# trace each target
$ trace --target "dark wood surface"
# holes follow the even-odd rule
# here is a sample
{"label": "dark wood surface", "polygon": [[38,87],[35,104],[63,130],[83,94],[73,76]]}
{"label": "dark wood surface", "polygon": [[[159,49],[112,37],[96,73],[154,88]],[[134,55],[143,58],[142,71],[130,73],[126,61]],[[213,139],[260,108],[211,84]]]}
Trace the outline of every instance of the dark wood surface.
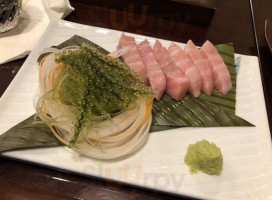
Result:
{"label": "dark wood surface", "polygon": [[[165,0],[161,1],[155,0],[121,0],[117,1],[107,0],[73,0],[74,2],[78,2],[100,6],[106,6],[115,9],[123,11],[124,10],[131,13],[137,13],[160,18],[164,18],[170,15],[175,17],[176,20],[180,22],[185,22],[189,24],[193,24],[198,25],[205,26],[209,25],[215,12],[216,8],[216,0]],[[163,15],[159,14],[163,13]]]}
{"label": "dark wood surface", "polygon": [[[170,15],[160,18],[134,15],[129,17],[127,13],[111,9],[106,5],[102,7],[81,3],[79,0],[70,2],[75,7],[75,11],[65,19],[69,21],[135,33],[182,42],[192,39],[199,46],[207,39],[211,40],[214,44],[233,42],[235,47],[235,52],[250,55],[258,55],[257,49],[260,53],[261,67],[267,108],[269,116],[271,116],[272,94],[270,87],[272,74],[272,58],[264,39],[263,28],[265,18],[272,17],[271,7],[272,3],[265,0],[253,0],[254,12],[254,16],[256,23],[258,49],[255,42],[254,29],[252,20],[249,0],[217,0],[217,9],[212,20],[211,24],[207,27],[192,25],[179,22],[175,17]],[[151,191],[109,182],[90,177],[84,177],[31,164],[12,160],[5,158],[0,158],[0,199],[90,199],[98,200],[103,199],[111,200],[134,199],[160,200],[171,199],[188,199],[184,197],[178,197],[161,193],[157,191]],[[0,65],[0,96],[1,96],[20,68],[25,59],[19,60]],[[164,15],[164,13],[158,13],[158,15]],[[137,21],[131,19],[142,19]],[[271,117],[269,119],[271,123]]]}

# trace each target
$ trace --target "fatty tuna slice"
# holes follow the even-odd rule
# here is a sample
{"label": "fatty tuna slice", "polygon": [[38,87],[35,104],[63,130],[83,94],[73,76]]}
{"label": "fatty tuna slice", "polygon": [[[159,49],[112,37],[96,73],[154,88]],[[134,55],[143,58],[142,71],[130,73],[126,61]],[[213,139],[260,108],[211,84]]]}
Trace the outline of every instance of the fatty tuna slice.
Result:
{"label": "fatty tuna slice", "polygon": [[191,40],[189,40],[186,45],[185,50],[185,54],[189,56],[199,71],[201,76],[202,82],[202,90],[205,94],[209,96],[212,93],[213,89],[213,74],[211,65],[209,62],[209,61],[203,54],[194,44]]}
{"label": "fatty tuna slice", "polygon": [[146,67],[144,64],[139,52],[137,45],[135,41],[135,38],[128,36],[127,36],[123,33],[120,38],[119,43],[117,48],[120,49],[127,47],[129,47],[127,51],[122,55],[122,57],[127,66],[129,67],[137,73],[142,79],[146,84],[147,82],[147,76]]}
{"label": "fatty tuna slice", "polygon": [[194,97],[198,97],[199,96],[201,92],[202,84],[201,76],[198,70],[193,62],[185,53],[181,47],[174,43],[171,43],[171,44],[168,49],[168,51],[173,61],[175,62],[176,66],[180,68],[183,72],[189,79],[190,81],[189,90],[188,90]]}
{"label": "fatty tuna slice", "polygon": [[167,94],[172,98],[176,100],[180,100],[184,97],[187,92],[189,85],[189,80],[182,72],[178,67],[177,68],[173,62],[162,69],[165,75],[167,83],[166,90]]}
{"label": "fatty tuna slice", "polygon": [[146,67],[147,72],[147,76],[148,82],[155,94],[155,98],[158,100],[160,100],[162,96],[165,91],[166,87],[166,81],[165,76],[153,53],[153,51],[148,41],[146,40],[144,40],[144,41],[139,44],[138,43],[138,48],[143,61]]}
{"label": "fatty tuna slice", "polygon": [[165,47],[162,46],[161,42],[158,41],[160,40],[156,40],[156,41],[153,47],[153,51],[156,58],[158,62],[162,68],[166,66],[170,63],[174,61],[171,60],[171,58],[167,50],[165,52]]}
{"label": "fatty tuna slice", "polygon": [[211,42],[207,40],[203,45],[201,49],[201,50],[205,56],[209,61],[211,64],[213,72],[214,84],[215,89],[220,93],[223,95],[225,95],[229,92],[232,87],[232,84],[230,74],[227,67],[224,62],[220,55],[214,46]]}
{"label": "fatty tuna slice", "polygon": [[166,91],[168,95],[172,98],[176,100],[181,100],[188,90],[190,81],[189,81],[188,77],[185,76],[181,69],[177,67],[173,61],[172,61],[170,56],[169,53],[165,47],[163,47],[161,43],[157,40],[153,48],[154,53],[157,60],[160,65],[161,66],[166,78]]}

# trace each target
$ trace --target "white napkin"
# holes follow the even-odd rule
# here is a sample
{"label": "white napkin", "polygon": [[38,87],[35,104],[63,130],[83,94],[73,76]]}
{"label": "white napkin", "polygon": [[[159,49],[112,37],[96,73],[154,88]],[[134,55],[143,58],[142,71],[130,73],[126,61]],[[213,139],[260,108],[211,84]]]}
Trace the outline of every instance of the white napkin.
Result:
{"label": "white napkin", "polygon": [[62,18],[66,17],[69,13],[73,11],[74,9],[70,4],[68,0],[23,0],[22,5],[22,11],[19,22],[18,26],[14,29],[5,33],[0,33],[0,64],[1,64],[17,59],[21,58],[29,54],[35,44],[43,33],[51,19]]}

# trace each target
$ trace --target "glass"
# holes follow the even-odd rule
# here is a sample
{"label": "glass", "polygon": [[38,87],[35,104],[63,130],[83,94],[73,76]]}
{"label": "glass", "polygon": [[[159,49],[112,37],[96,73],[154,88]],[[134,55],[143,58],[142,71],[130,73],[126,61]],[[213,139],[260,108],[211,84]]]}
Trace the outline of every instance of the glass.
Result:
{"label": "glass", "polygon": [[22,0],[0,0],[0,33],[8,31],[16,27],[18,23],[19,19],[20,11],[22,3]]}

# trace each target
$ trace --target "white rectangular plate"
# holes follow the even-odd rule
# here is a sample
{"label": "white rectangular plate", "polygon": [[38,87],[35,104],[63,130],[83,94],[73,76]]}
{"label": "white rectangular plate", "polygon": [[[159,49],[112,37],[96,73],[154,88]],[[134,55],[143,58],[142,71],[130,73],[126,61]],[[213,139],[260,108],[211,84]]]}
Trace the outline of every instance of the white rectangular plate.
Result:
{"label": "white rectangular plate", "polygon": [[[272,160],[271,141],[261,79],[257,57],[252,56],[236,55],[242,58],[237,80],[237,101],[236,114],[254,124],[257,127],[185,128],[151,133],[147,142],[141,150],[131,157],[121,160],[108,162],[95,160],[81,155],[74,151],[65,147],[47,148],[16,151],[3,153],[4,156],[23,160],[86,175],[94,176],[167,192],[195,197],[213,199],[272,199]],[[33,97],[38,85],[38,68],[37,59],[41,51],[45,48],[62,43],[76,34],[86,38],[110,51],[115,51],[121,32],[95,27],[82,25],[60,20],[51,23],[0,100],[0,135],[35,112],[33,104]],[[188,166],[184,162],[184,157],[188,145],[202,139],[206,139],[214,142],[221,148],[224,158],[223,173],[219,176],[211,176],[200,172],[194,175],[190,174]],[[147,39],[154,45],[155,38],[135,35],[137,42]],[[170,41],[161,40],[165,47],[169,45]]]}

